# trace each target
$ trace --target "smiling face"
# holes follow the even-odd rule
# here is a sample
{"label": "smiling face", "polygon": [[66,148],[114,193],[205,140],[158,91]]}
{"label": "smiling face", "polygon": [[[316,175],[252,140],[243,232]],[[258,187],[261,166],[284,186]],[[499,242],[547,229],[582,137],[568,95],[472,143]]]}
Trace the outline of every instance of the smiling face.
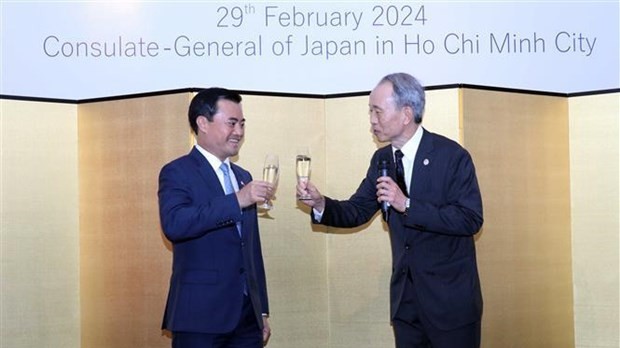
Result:
{"label": "smiling face", "polygon": [[240,149],[244,134],[245,119],[243,115],[241,104],[226,99],[222,99],[217,102],[217,113],[214,114],[211,122],[204,116],[199,116],[196,121],[198,126],[198,130],[197,141],[199,145],[217,157],[222,161],[229,157],[237,155]]}
{"label": "smiling face", "polygon": [[391,82],[384,82],[375,87],[371,93],[369,99],[369,115],[372,131],[380,142],[390,142],[396,146],[400,143],[404,144],[408,140],[411,135],[408,131],[408,126],[412,120],[412,110],[408,107],[399,108],[396,104],[393,95],[393,88]]}

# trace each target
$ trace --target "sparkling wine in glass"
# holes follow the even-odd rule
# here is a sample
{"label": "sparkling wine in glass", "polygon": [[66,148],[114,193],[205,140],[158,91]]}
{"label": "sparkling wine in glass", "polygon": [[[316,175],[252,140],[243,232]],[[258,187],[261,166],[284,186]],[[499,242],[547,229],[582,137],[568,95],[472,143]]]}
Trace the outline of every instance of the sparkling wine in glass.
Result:
{"label": "sparkling wine in glass", "polygon": [[[299,183],[307,183],[309,179],[311,164],[311,158],[308,147],[301,147],[297,149],[296,162],[296,169],[297,179]],[[304,195],[299,195],[298,198],[300,200],[307,200],[312,199],[308,193]]]}
{"label": "sparkling wine in glass", "polygon": [[[266,181],[270,183],[275,187],[277,183],[278,179],[279,171],[279,160],[277,155],[271,154],[266,155],[263,170],[263,181]],[[266,200],[260,207],[267,210],[271,210],[273,206],[270,200]]]}

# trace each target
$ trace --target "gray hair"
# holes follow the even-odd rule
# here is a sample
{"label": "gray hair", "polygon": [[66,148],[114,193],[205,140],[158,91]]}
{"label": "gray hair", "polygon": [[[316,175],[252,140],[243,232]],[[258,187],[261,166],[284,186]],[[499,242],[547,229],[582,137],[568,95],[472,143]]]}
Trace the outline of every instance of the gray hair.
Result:
{"label": "gray hair", "polygon": [[393,97],[396,105],[399,109],[408,106],[412,108],[414,112],[414,122],[420,124],[423,118],[425,106],[425,93],[424,89],[417,79],[411,75],[406,73],[395,73],[384,76],[380,81],[379,84],[390,82],[393,87]]}

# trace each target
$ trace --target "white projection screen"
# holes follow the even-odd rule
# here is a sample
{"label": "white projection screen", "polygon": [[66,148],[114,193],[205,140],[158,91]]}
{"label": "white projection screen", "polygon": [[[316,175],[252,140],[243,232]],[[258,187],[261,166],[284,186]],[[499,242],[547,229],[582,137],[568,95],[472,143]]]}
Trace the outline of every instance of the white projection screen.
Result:
{"label": "white projection screen", "polygon": [[247,91],[320,94],[318,95],[368,91],[386,72],[403,71],[414,74],[427,86],[465,84],[564,93],[574,93],[619,88],[619,1],[502,1],[310,2],[35,2],[2,1],[2,35],[1,94],[11,96],[81,99],[216,85]]}

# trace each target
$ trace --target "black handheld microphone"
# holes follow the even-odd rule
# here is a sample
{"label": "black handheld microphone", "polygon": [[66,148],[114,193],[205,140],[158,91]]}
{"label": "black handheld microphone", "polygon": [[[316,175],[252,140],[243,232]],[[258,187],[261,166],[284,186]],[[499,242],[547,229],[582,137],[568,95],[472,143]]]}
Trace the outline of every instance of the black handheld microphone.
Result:
{"label": "black handheld microphone", "polygon": [[[383,159],[378,162],[378,168],[379,176],[388,176],[388,161],[384,159]],[[382,214],[384,221],[387,221],[389,207],[388,202],[384,201],[382,203],[381,201],[381,206]]]}

